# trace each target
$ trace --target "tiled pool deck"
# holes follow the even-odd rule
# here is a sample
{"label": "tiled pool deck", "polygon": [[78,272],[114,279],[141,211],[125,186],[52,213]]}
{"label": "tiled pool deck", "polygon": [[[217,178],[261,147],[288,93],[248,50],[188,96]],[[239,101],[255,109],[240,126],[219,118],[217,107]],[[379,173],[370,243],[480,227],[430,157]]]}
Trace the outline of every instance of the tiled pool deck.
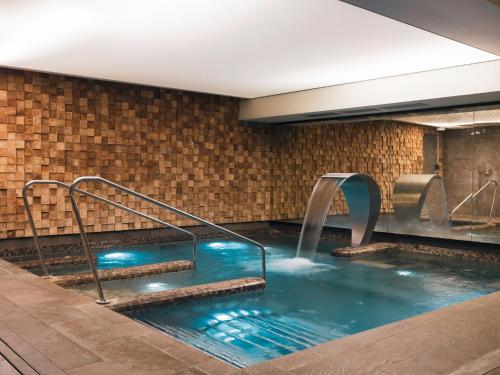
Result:
{"label": "tiled pool deck", "polygon": [[[0,260],[0,370],[2,374],[16,373],[5,359],[10,361],[26,373],[32,373],[27,362],[41,374],[153,374],[281,374],[363,374],[386,375],[414,374],[495,375],[500,374],[500,292],[320,345],[306,350],[241,370],[237,369],[174,339],[95,303],[87,297],[73,293],[38,277],[8,262]],[[9,347],[19,355],[14,354]]]}

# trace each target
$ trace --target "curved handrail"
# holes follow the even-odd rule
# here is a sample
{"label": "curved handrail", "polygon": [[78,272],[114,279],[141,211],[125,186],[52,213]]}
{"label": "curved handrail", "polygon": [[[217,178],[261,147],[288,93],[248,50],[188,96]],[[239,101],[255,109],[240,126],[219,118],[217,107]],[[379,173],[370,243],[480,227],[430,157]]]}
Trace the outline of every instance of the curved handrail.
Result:
{"label": "curved handrail", "polygon": [[175,208],[159,201],[113,182],[98,176],[83,176],[74,180],[70,187],[69,194],[75,216],[79,226],[83,244],[89,259],[94,277],[96,281],[96,285],[99,284],[98,291],[101,290],[99,298],[101,299],[100,303],[106,303],[102,294],[102,288],[100,288],[100,282],[91,256],[90,249],[77,203],[73,193],[82,191],[76,187],[85,182],[100,182],[150,203],[184,217],[202,224],[217,231],[240,239],[256,246],[260,249],[261,253],[262,278],[266,280],[266,254],[265,247],[258,242],[222,227],[183,211]]}
{"label": "curved handrail", "polygon": [[[69,190],[71,186],[62,182],[54,180],[31,180],[24,186],[22,194],[25,207],[32,231],[40,262],[44,277],[48,277],[48,271],[44,255],[42,251],[32,214],[27,195],[28,190],[32,185],[52,184],[66,188]],[[186,234],[192,238],[193,242],[193,267],[196,268],[197,256],[197,236],[193,233],[161,220],[107,199],[81,189],[74,189],[79,193],[121,209],[144,218],[150,220],[167,228],[175,229]]]}

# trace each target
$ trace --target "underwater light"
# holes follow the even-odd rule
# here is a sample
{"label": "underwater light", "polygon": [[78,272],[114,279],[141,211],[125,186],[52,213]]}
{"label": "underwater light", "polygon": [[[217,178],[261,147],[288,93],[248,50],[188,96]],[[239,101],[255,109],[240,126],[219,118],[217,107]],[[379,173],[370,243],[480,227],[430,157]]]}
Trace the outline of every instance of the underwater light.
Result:
{"label": "underwater light", "polygon": [[251,247],[249,245],[244,243],[233,241],[229,241],[225,242],[211,242],[207,244],[207,247],[211,249],[218,250],[243,250],[248,249]]}
{"label": "underwater light", "polygon": [[113,260],[117,260],[130,258],[132,256],[128,253],[122,252],[115,252],[111,253],[105,254],[103,256],[104,259]]}
{"label": "underwater light", "polygon": [[218,313],[220,314],[215,314],[214,317],[216,319],[219,321],[225,321],[232,320],[232,317],[230,315],[222,313]]}
{"label": "underwater light", "polygon": [[159,282],[154,282],[146,284],[146,288],[150,289],[151,290],[163,290],[166,288],[167,284]]}
{"label": "underwater light", "polygon": [[395,272],[400,276],[404,276],[407,277],[411,276],[415,276],[415,273],[411,271],[403,270],[399,270]]}

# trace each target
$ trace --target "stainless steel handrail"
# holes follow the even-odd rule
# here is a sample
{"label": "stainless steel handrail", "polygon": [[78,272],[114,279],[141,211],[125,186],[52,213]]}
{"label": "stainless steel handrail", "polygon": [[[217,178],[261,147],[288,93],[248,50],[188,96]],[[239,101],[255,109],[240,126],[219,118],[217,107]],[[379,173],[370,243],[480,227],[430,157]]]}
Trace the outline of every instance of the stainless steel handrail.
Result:
{"label": "stainless steel handrail", "polygon": [[[266,254],[265,247],[258,242],[210,222],[161,202],[108,180],[98,176],[83,176],[76,179],[71,185],[69,194],[81,233],[84,246],[88,246],[82,220],[79,211],[74,195],[75,191],[78,191],[77,186],[85,182],[100,182],[152,204],[199,223],[220,232],[250,243],[256,246],[260,249],[261,255],[262,279],[266,279]],[[96,275],[96,283],[99,283],[98,278]]]}
{"label": "stainless steel handrail", "polygon": [[[121,209],[149,220],[168,228],[177,230],[191,237],[193,241],[193,267],[196,268],[197,256],[197,236],[193,233],[161,220],[128,207],[86,191],[81,189],[74,189],[79,193]],[[54,180],[33,180],[26,184],[23,189],[23,200],[32,231],[35,244],[39,257],[41,267],[43,271],[44,277],[48,277],[48,270],[43,252],[42,251],[38,236],[27,195],[28,190],[32,185],[52,184],[66,188],[69,190],[71,186],[62,182]],[[100,285],[98,287],[98,293],[100,293],[100,302],[104,303],[104,298],[101,298]],[[93,257],[89,257],[93,261]]]}
{"label": "stainless steel handrail", "polygon": [[451,222],[453,214],[466,203],[469,199],[473,199],[474,198],[478,195],[487,187],[491,184],[494,184],[494,190],[493,197],[490,209],[489,220],[488,218],[488,223],[491,223],[496,196],[498,185],[497,181],[493,180],[489,180],[489,181],[475,192],[471,193],[452,210],[449,215],[449,219]]}

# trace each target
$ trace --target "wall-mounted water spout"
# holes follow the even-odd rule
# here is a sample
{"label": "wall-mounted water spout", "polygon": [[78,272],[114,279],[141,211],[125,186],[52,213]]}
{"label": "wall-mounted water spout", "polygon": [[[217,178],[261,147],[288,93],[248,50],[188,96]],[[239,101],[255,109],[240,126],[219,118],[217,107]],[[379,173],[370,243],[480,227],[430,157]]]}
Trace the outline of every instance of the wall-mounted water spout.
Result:
{"label": "wall-mounted water spout", "polygon": [[354,173],[330,173],[322,176],[317,182],[309,199],[300,237],[297,253],[298,257],[314,258],[322,230],[332,202],[336,192],[340,187],[345,197],[349,210],[352,233],[351,246],[361,246],[369,243],[379,214],[381,201],[380,191],[375,181],[370,176]]}
{"label": "wall-mounted water spout", "polygon": [[407,174],[399,177],[394,186],[393,197],[393,204],[395,216],[398,223],[403,224],[411,224],[419,221],[426,201],[431,201],[426,204],[429,219],[433,225],[447,225],[448,221],[447,199],[442,177],[435,174]]}

